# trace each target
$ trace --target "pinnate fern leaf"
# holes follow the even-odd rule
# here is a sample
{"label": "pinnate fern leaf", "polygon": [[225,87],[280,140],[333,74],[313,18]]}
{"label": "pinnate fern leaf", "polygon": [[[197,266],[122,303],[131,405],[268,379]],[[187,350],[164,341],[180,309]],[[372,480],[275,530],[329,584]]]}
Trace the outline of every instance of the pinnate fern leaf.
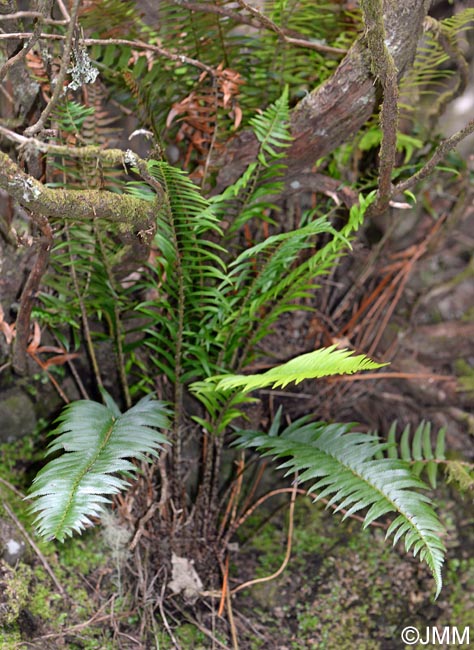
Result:
{"label": "pinnate fern leaf", "polygon": [[105,395],[106,406],[90,400],[81,400],[66,406],[57,421],[57,428],[49,434],[57,436],[48,447],[47,455],[62,451],[66,452],[50,461],[38,474],[34,480],[29,498],[35,499],[30,509],[36,515],[35,524],[40,535],[61,541],[75,532],[81,532],[91,521],[91,517],[100,516],[110,497],[127,487],[127,479],[134,476],[138,468],[130,459],[145,461],[151,456],[158,456],[158,451],[168,439],[156,429],[167,429],[169,425],[167,409],[163,403],[147,396],[122,415],[110,395]]}
{"label": "pinnate fern leaf", "polygon": [[344,518],[362,509],[366,509],[364,528],[385,514],[395,513],[396,517],[389,526],[386,537],[393,537],[394,544],[400,539],[404,539],[407,552],[411,550],[427,563],[435,579],[437,596],[442,588],[441,570],[444,558],[444,546],[440,537],[444,530],[439,521],[428,497],[416,490],[427,487],[412,473],[409,463],[401,459],[377,458],[387,447],[387,443],[381,443],[377,436],[351,431],[353,425],[336,423],[332,424],[310,422],[309,417],[303,417],[290,425],[279,435],[274,435],[278,427],[273,426],[269,434],[250,431],[240,431],[235,444],[242,448],[256,448],[265,455],[286,459],[279,467],[287,469],[287,474],[298,473],[298,482],[311,482],[309,492],[319,492],[314,499],[328,498],[328,506],[337,506],[335,511],[345,510]]}
{"label": "pinnate fern leaf", "polygon": [[[376,363],[364,355],[353,356],[353,352],[346,349],[337,349],[335,345],[298,356],[285,363],[260,374],[250,375],[229,375],[221,376],[216,388],[220,390],[239,388],[245,391],[250,391],[268,386],[277,387],[284,387],[293,382],[298,383],[304,380],[339,374],[351,374],[364,370],[381,368],[384,364]],[[211,382],[217,378],[210,378]]]}
{"label": "pinnate fern leaf", "polygon": [[404,428],[398,445],[396,436],[397,428],[396,420],[391,426],[387,438],[390,445],[387,451],[388,458],[396,458],[400,457],[411,464],[412,473],[419,477],[424,471],[429,483],[434,490],[437,485],[437,478],[440,467],[445,464],[449,464],[445,456],[445,444],[446,428],[441,428],[436,435],[431,432],[431,423],[422,421],[412,435],[409,424]]}

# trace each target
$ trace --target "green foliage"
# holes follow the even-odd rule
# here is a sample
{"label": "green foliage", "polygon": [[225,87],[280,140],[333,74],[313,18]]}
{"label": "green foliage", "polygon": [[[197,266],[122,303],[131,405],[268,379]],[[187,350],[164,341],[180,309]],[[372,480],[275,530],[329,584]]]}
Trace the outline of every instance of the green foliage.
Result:
{"label": "green foliage", "polygon": [[[143,375],[152,376],[150,365],[175,388],[173,436],[184,411],[183,389],[188,387],[204,408],[194,419],[204,430],[224,442],[225,433],[253,400],[246,393],[267,386],[282,386],[312,378],[379,368],[379,364],[364,356],[332,347],[304,354],[257,376],[241,374],[251,361],[261,356],[258,345],[271,331],[280,316],[299,308],[317,287],[317,278],[329,272],[347,249],[376,193],[360,195],[340,230],[336,230],[328,215],[314,210],[304,213],[296,227],[278,229],[271,195],[281,194],[284,150],[291,142],[289,131],[289,90],[285,88],[281,97],[250,121],[259,143],[258,153],[242,177],[221,195],[208,200],[184,172],[163,161],[149,160],[145,170],[135,170],[144,180],[129,183],[126,190],[149,201],[154,191],[158,200],[155,262],[142,271],[141,281],[134,287],[153,295],[133,308],[140,321],[136,328],[140,338],[128,343],[120,327],[121,315],[131,305],[127,292],[120,290],[112,275],[113,253],[100,236],[96,223],[65,235],[55,257],[76,278],[70,287],[64,279],[50,283],[49,306],[73,326],[78,313],[92,313],[111,322],[110,333],[120,340],[128,371],[138,362],[137,347],[146,346],[149,358],[139,366]],[[440,591],[443,547],[438,535],[443,531],[427,497],[415,490],[424,487],[406,459],[375,458],[387,448],[373,436],[351,432],[349,425],[314,423],[303,417],[278,435],[280,414],[266,436],[253,432],[239,432],[240,447],[256,447],[266,454],[288,458],[281,467],[301,472],[300,480],[318,479],[310,486],[349,514],[367,507],[365,526],[389,512],[397,515],[387,532],[428,563]],[[166,438],[154,429],[168,427],[167,413],[162,404],[146,397],[122,415],[108,396],[104,406],[85,400],[68,406],[61,417],[49,453],[63,449],[69,452],[51,461],[36,477],[31,497],[37,500],[32,507],[40,534],[61,540],[89,524],[92,517],[100,515],[109,497],[126,487],[126,480],[115,475],[119,471],[131,478],[136,468],[127,458],[144,459],[147,452],[154,456]],[[258,237],[263,220],[273,229],[264,239],[242,246],[239,234],[250,222]],[[150,380],[144,376],[139,388],[149,385]]]}
{"label": "green foliage", "polygon": [[[390,427],[387,438],[388,446],[385,453],[388,458],[395,459],[400,458],[409,463],[413,474],[418,477],[424,475],[432,488],[436,489],[440,472],[444,471],[447,483],[453,483],[461,493],[471,491],[474,487],[474,465],[455,458],[446,458],[446,428],[442,428],[434,435],[431,430],[431,423],[422,421],[412,434],[410,425],[406,426],[400,436],[397,435],[397,424],[395,420]],[[381,452],[379,458],[384,457]]]}
{"label": "green foliage", "polygon": [[[36,523],[38,531],[41,535],[61,541],[75,532],[79,532],[91,523],[91,517],[100,516],[109,497],[125,489],[138,468],[129,459],[144,461],[148,460],[147,454],[157,457],[158,451],[168,439],[155,429],[166,429],[169,425],[165,404],[147,396],[122,415],[110,396],[104,392],[105,405],[87,400],[78,401],[66,406],[57,422],[59,426],[50,434],[57,436],[48,447],[47,456],[62,451],[67,452],[48,462],[35,478],[29,497],[34,500],[30,511],[36,514]],[[125,478],[114,476],[119,471]]]}
{"label": "green foliage", "polygon": [[[409,163],[415,151],[421,149],[423,145],[423,141],[420,139],[404,133],[398,132],[396,146],[397,151],[404,153],[404,158],[403,165]],[[382,132],[380,126],[374,126],[366,131],[358,143],[358,148],[362,151],[369,151],[370,149],[379,147],[382,140]]]}
{"label": "green foliage", "polygon": [[388,441],[390,445],[387,451],[388,458],[400,458],[412,464],[412,472],[418,477],[425,471],[429,482],[433,489],[436,488],[439,469],[442,465],[442,461],[446,461],[445,456],[445,444],[446,428],[440,429],[434,440],[431,431],[431,423],[422,421],[416,429],[412,436],[409,424],[405,427],[401,435],[399,446],[396,442],[396,434],[397,424],[395,420],[392,424],[388,433]]}
{"label": "green foliage", "polygon": [[[402,80],[400,89],[401,97],[400,107],[406,115],[411,115],[416,109],[418,102],[410,101],[413,91],[430,101],[430,112],[437,109],[444,92],[448,92],[455,72],[446,64],[452,56],[453,50],[457,48],[456,41],[459,32],[474,28],[474,9],[466,8],[452,16],[439,22],[428,23],[412,66]],[[441,31],[446,41],[450,42],[451,52],[444,47],[439,37]]]}
{"label": "green foliage", "polygon": [[78,134],[86,119],[94,113],[94,108],[85,106],[80,103],[75,101],[65,100],[57,105],[53,113],[54,118],[58,120],[61,130],[76,135]]}
{"label": "green foliage", "polygon": [[218,379],[217,390],[225,390],[239,388],[245,392],[269,386],[273,388],[280,387],[284,388],[291,382],[299,383],[304,380],[340,374],[352,374],[360,371],[379,368],[386,364],[375,363],[364,355],[353,356],[353,352],[346,349],[337,349],[335,345],[298,356],[283,364],[275,367],[261,374],[249,375],[228,375],[221,378],[211,378]]}
{"label": "green foliage", "polygon": [[227,232],[228,239],[239,232],[244,224],[253,218],[269,221],[268,212],[276,208],[268,197],[280,194],[283,188],[283,176],[285,167],[279,162],[284,156],[284,149],[290,145],[292,139],[289,130],[289,120],[288,87],[285,88],[281,96],[262,113],[252,118],[249,122],[259,143],[259,148],[255,161],[251,163],[240,179],[229,187],[220,195],[212,199],[212,207],[217,216],[221,219],[232,217]]}
{"label": "green foliage", "polygon": [[411,551],[428,565],[434,576],[438,595],[442,586],[441,570],[444,557],[444,547],[440,539],[443,529],[433,510],[429,498],[416,490],[426,487],[413,473],[408,462],[392,458],[377,458],[387,447],[387,443],[381,443],[376,436],[351,431],[353,425],[317,423],[311,422],[309,416],[298,419],[277,435],[280,412],[268,434],[252,431],[239,431],[235,445],[245,448],[256,448],[261,454],[285,460],[278,466],[287,470],[286,475],[297,473],[299,482],[311,481],[309,492],[318,492],[315,499],[328,499],[328,506],[337,505],[336,512],[344,510],[344,518],[363,509],[368,509],[364,518],[364,527],[390,512],[396,514],[387,531],[387,538],[393,536],[393,544],[404,538],[406,551]]}

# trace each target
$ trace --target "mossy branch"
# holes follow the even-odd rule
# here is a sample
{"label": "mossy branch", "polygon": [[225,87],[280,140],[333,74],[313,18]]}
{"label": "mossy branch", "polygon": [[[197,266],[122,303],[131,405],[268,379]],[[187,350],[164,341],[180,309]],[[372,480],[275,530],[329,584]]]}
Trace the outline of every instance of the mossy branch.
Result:
{"label": "mossy branch", "polygon": [[[24,172],[20,168],[7,154],[0,152],[0,187],[21,205],[31,211],[53,219],[84,221],[95,219],[103,219],[117,224],[121,232],[136,234],[142,241],[149,242],[154,234],[156,209],[156,204],[133,196],[100,190],[76,190],[60,188],[50,188]],[[124,165],[128,162],[136,164],[137,156],[120,150],[111,150],[103,151],[96,147],[84,147],[85,152],[81,157],[99,157],[109,163]],[[70,148],[62,147],[68,154]],[[57,153],[56,146],[52,152]]]}

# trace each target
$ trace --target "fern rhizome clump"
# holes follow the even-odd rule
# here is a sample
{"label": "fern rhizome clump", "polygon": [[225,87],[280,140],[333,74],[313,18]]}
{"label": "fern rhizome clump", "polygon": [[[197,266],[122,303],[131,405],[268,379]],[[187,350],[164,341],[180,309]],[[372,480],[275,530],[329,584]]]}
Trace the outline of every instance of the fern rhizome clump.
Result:
{"label": "fern rhizome clump", "polygon": [[[390,279],[389,274],[362,306],[350,305],[346,326],[337,334],[318,299],[321,285],[338,286],[338,272],[367,223],[415,200],[413,190],[468,131],[454,135],[427,156],[421,139],[410,130],[417,119],[409,104],[416,90],[443,94],[430,116],[433,120],[462,87],[465,71],[455,35],[474,18],[468,9],[455,20],[434,23],[421,0],[408,0],[406,9],[361,0],[359,12],[348,3],[265,1],[260,9],[246,2],[160,2],[153,28],[137,17],[134,2],[74,2],[66,20],[45,22],[66,45],[65,64],[31,44],[26,64],[41,90],[44,105],[37,121],[19,135],[0,125],[0,133],[22,147],[29,174],[6,154],[0,154],[0,178],[13,199],[28,210],[38,236],[37,260],[21,299],[15,330],[1,320],[2,332],[12,340],[12,369],[24,374],[28,355],[38,362],[40,350],[57,354],[41,367],[67,403],[57,367],[68,364],[82,398],[66,405],[52,429],[47,462],[34,479],[28,499],[38,535],[59,542],[99,522],[106,509],[113,507],[129,529],[128,553],[161,580],[159,588],[141,581],[143,602],[169,591],[187,601],[218,597],[227,610],[235,648],[231,596],[243,586],[229,587],[229,570],[237,530],[259,499],[263,470],[253,471],[258,458],[272,457],[291,483],[291,503],[303,491],[341,516],[385,527],[386,539],[423,560],[433,576],[436,596],[440,594],[445,553],[443,528],[427,490],[435,487],[440,466],[455,480],[472,485],[472,466],[445,455],[445,429],[434,435],[426,422],[399,435],[395,423],[383,437],[328,410],[323,414],[311,408],[302,416],[284,410],[285,395],[320,380],[369,371],[374,375],[388,362],[377,353],[380,335],[356,345],[347,337],[352,323],[366,309],[378,318],[376,299]],[[322,343],[315,348],[301,334],[297,354],[275,350],[275,333],[304,312],[318,325]],[[120,112],[136,120],[126,147],[114,149]],[[444,85],[446,57],[459,67],[459,86]],[[62,74],[60,93],[51,82],[49,58]],[[41,329],[56,342],[53,347],[40,347]],[[361,170],[361,159],[377,149],[377,155]],[[77,358],[88,370],[77,371]]]}

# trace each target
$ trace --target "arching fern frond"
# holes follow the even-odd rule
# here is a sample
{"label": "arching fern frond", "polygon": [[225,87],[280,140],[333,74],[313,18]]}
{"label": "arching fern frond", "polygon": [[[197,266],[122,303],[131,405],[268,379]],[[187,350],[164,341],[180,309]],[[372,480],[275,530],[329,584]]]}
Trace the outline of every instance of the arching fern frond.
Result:
{"label": "arching fern frond", "polygon": [[[138,468],[129,459],[148,460],[148,455],[157,456],[158,451],[168,439],[156,429],[168,429],[168,412],[164,403],[147,396],[122,415],[111,397],[105,394],[106,405],[87,400],[78,401],[66,406],[57,422],[59,426],[50,434],[57,436],[48,447],[47,455],[62,451],[66,452],[50,461],[36,476],[29,497],[35,500],[30,509],[36,516],[35,524],[40,535],[61,541],[75,532],[81,532],[91,521],[91,517],[100,516],[110,496],[116,494],[127,487],[129,478],[135,475]],[[121,473],[125,478],[119,477],[116,473]]]}
{"label": "arching fern frond", "polygon": [[226,375],[221,377],[217,385],[217,390],[223,390],[239,388],[246,392],[270,386],[273,388],[286,386],[292,382],[298,383],[304,380],[339,374],[351,374],[364,370],[379,368],[387,364],[376,363],[364,355],[353,356],[353,352],[346,349],[337,349],[335,345],[298,356],[285,363],[260,374],[248,375]]}
{"label": "arching fern frond", "polygon": [[309,417],[303,417],[290,425],[279,435],[274,435],[278,427],[273,426],[269,435],[251,431],[239,431],[235,445],[241,448],[256,448],[266,456],[286,459],[279,467],[287,470],[286,475],[298,473],[298,482],[312,482],[308,491],[317,493],[315,500],[328,499],[328,506],[337,505],[336,512],[345,509],[344,518],[363,509],[368,509],[364,519],[364,528],[387,513],[395,513],[396,517],[389,526],[386,537],[393,537],[394,544],[400,539],[404,539],[406,551],[411,551],[429,566],[436,583],[436,596],[440,592],[442,585],[441,570],[444,558],[444,546],[439,536],[444,532],[427,496],[417,491],[426,487],[411,471],[409,463],[402,460],[386,458],[376,459],[377,454],[386,449],[387,444],[379,442],[376,436],[351,431],[353,425],[336,423],[332,424],[310,422]]}

